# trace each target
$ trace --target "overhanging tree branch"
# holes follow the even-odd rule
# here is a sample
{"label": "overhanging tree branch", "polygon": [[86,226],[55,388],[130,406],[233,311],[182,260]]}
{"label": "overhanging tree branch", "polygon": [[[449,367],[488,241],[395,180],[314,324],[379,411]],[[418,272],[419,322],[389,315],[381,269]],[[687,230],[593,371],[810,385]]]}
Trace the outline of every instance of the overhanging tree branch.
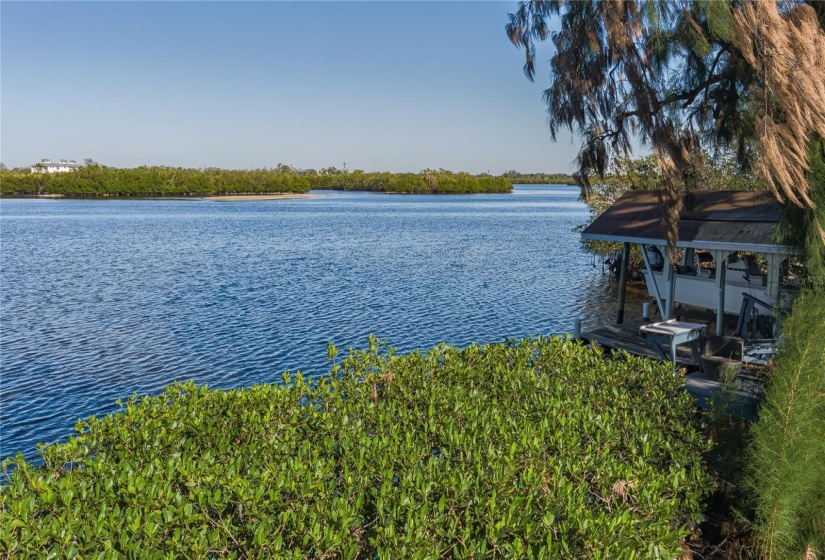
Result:
{"label": "overhanging tree branch", "polygon": [[628,123],[641,138],[650,142],[662,173],[669,178],[666,204],[670,219],[675,219],[685,186],[682,170],[690,167],[704,143],[734,149],[744,167],[753,165],[751,144],[757,140],[760,171],[776,194],[802,205],[812,205],[805,180],[807,143],[812,134],[825,135],[825,34],[823,28],[825,9],[817,5],[818,12],[805,2],[759,1],[699,3],[688,0],[626,1],[576,0],[524,0],[507,25],[508,36],[515,46],[525,48],[525,72],[531,80],[535,74],[535,44],[549,38],[549,18],[561,16],[560,30],[551,36],[557,51],[550,62],[552,84],[545,94],[552,138],[562,125],[585,136],[578,158],[578,177],[604,173],[610,159],[630,150]]}

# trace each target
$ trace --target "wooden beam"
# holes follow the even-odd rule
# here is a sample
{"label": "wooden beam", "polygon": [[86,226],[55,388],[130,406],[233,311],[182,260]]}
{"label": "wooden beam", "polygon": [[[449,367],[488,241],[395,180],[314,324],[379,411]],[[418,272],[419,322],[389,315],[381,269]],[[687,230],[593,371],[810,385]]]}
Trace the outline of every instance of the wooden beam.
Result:
{"label": "wooden beam", "polygon": [[724,335],[725,298],[726,264],[727,257],[722,258],[720,262],[718,257],[723,254],[720,250],[717,254],[717,274],[719,280],[717,313],[716,322],[716,333],[719,337]]}
{"label": "wooden beam", "polygon": [[660,295],[659,290],[650,262],[645,245],[641,244],[639,246],[645,266],[653,286],[653,290],[657,305],[658,311],[661,316],[664,312],[664,309],[662,299]]}
{"label": "wooden beam", "polygon": [[675,292],[675,272],[674,265],[668,260],[666,260],[667,274],[667,285],[666,283],[667,298],[665,302],[665,312],[662,318],[664,320],[668,320],[672,317],[674,296]]}
{"label": "wooden beam", "polygon": [[623,323],[624,319],[624,313],[626,294],[627,277],[630,245],[629,242],[624,242],[622,251],[619,288],[616,323],[619,324]]}

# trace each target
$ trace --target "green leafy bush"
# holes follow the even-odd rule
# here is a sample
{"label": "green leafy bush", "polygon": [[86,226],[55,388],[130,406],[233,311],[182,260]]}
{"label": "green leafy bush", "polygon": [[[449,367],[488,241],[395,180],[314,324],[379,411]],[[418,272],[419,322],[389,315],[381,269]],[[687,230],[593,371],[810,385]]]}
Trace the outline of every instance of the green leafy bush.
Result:
{"label": "green leafy bush", "polygon": [[77,424],[78,437],[42,450],[43,466],[32,466],[19,457],[4,464],[8,479],[0,490],[0,548],[6,556],[47,555],[65,557],[110,554],[168,557],[230,556],[304,558],[562,557],[571,558],[675,557],[701,509],[700,500],[710,482],[700,459],[708,444],[695,425],[692,401],[665,364],[628,356],[608,362],[600,352],[566,340],[540,338],[459,349],[441,345],[426,353],[397,356],[371,339],[369,351],[351,353],[325,377],[311,384],[301,376],[287,377],[285,384],[226,391],[210,390],[189,383],[170,387],[157,397],[132,398],[118,414]]}

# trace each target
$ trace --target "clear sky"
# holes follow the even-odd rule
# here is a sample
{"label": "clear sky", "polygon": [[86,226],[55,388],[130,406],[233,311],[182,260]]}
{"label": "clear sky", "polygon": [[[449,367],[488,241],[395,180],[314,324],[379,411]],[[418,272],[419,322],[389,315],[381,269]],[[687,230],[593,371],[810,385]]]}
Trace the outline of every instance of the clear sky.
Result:
{"label": "clear sky", "polygon": [[0,7],[0,158],[9,167],[29,165],[43,158],[80,160],[90,157],[103,164],[122,167],[145,165],[240,168],[272,167],[280,162],[307,169],[346,165],[348,169],[411,171],[432,168],[499,173],[512,168],[525,172],[571,172],[577,146],[568,135],[551,142],[541,93],[549,84],[550,47],[539,55],[545,66],[533,84],[522,73],[523,53],[510,44],[503,29],[517,3],[513,2],[1,2]]}

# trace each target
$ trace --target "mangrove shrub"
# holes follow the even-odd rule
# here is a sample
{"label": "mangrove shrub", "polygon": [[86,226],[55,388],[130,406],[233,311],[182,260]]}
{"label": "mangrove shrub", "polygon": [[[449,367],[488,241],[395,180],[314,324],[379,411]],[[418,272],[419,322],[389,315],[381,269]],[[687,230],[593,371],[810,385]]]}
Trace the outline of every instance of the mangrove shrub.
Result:
{"label": "mangrove shrub", "polygon": [[106,196],[125,197],[204,196],[282,193],[304,193],[312,189],[325,189],[426,194],[449,193],[508,193],[512,191],[512,180],[503,177],[477,176],[466,173],[366,173],[362,172],[313,175],[274,169],[237,170],[158,167],[116,168],[97,165],[88,165],[68,173],[36,173],[0,170],[0,195],[62,195],[72,197],[99,197]]}
{"label": "mangrove shrub", "polygon": [[323,174],[309,177],[312,189],[326,189],[415,194],[508,193],[512,191],[513,182],[510,178],[487,176],[478,176],[467,173],[437,172],[407,173],[376,173],[355,172],[351,173]]}
{"label": "mangrove shrub", "polygon": [[626,355],[608,362],[599,351],[556,338],[540,338],[459,349],[442,345],[426,353],[397,356],[371,339],[369,351],[353,351],[325,377],[310,382],[300,375],[285,377],[285,383],[225,391],[185,384],[172,385],[157,397],[133,397],[115,415],[78,422],[77,435],[65,443],[42,448],[42,465],[36,466],[19,457],[4,464],[7,479],[0,489],[0,551],[7,556],[87,557],[98,553],[165,557],[402,558],[467,557],[675,558],[701,511],[700,500],[710,482],[700,459],[708,444],[694,423],[693,403],[667,365]]}
{"label": "mangrove shrub", "polygon": [[53,173],[0,172],[0,193],[6,195],[33,195],[56,194],[67,196],[86,197],[115,196],[119,197],[200,196],[210,196],[236,194],[304,193],[310,190],[310,184],[306,177],[280,173],[274,170],[259,169],[253,170],[198,169],[163,167],[118,168],[96,165],[88,165],[71,172]]}

